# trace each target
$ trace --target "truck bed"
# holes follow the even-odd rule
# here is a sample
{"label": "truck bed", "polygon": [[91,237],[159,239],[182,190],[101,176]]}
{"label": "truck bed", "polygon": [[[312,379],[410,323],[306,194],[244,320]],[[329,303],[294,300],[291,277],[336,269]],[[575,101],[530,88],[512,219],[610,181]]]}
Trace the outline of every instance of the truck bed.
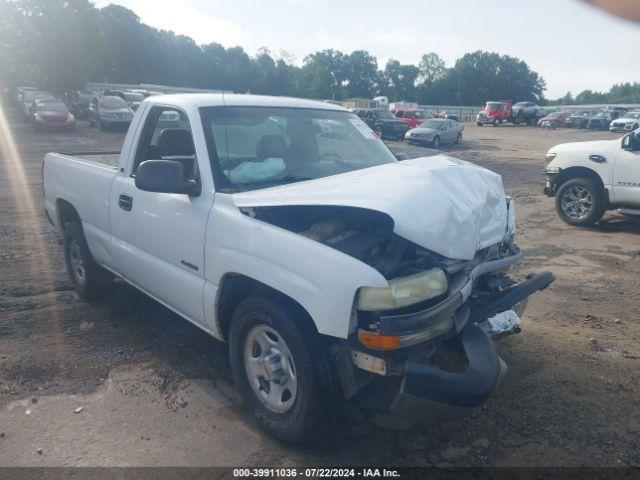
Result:
{"label": "truck bed", "polygon": [[104,166],[117,168],[119,165],[120,151],[83,151],[85,152],[61,153],[59,155],[73,159],[99,164]]}
{"label": "truck bed", "polygon": [[85,235],[94,255],[98,257],[105,251],[104,244],[109,235],[109,208],[111,184],[116,175],[119,166],[120,152],[112,151],[85,151],[72,153],[49,153],[45,156],[43,168],[43,182],[45,194],[45,208],[50,219],[62,233],[59,212],[60,205],[59,200],[64,199],[74,207],[83,223]]}

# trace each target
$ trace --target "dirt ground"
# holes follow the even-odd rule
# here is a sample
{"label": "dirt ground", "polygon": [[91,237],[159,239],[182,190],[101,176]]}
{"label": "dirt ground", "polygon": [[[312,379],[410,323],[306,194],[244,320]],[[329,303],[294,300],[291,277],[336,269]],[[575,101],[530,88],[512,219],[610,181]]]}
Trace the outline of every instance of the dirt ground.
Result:
{"label": "dirt ground", "polygon": [[[15,157],[4,145],[0,159],[0,466],[197,466],[378,465],[623,466],[640,464],[640,222],[610,213],[596,229],[571,228],[558,220],[552,200],[542,196],[544,153],[556,143],[617,137],[613,133],[570,130],[543,131],[532,127],[466,127],[463,146],[442,148],[447,153],[479,164],[502,174],[508,193],[516,198],[518,207],[518,242],[526,256],[515,272],[520,279],[530,272],[552,270],[558,278],[551,288],[531,298],[521,333],[499,340],[500,351],[510,369],[500,389],[487,405],[463,419],[401,431],[382,430],[363,418],[347,419],[327,445],[299,448],[285,447],[259,431],[239,403],[229,372],[226,347],[124,283],[117,283],[108,301],[91,305],[77,299],[65,272],[62,250],[44,214],[41,173],[44,152],[120,147],[123,132],[100,133],[81,122],[75,133],[36,133],[9,113],[9,125],[19,153]],[[416,156],[434,154],[433,150],[393,142],[390,148]]]}

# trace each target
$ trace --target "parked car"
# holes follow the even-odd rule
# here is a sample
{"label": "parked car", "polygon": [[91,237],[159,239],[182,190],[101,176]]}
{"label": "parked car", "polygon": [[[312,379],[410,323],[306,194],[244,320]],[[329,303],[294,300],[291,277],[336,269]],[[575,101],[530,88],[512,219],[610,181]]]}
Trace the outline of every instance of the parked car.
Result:
{"label": "parked car", "polygon": [[607,130],[612,120],[611,112],[607,110],[602,110],[593,115],[587,117],[587,121],[586,128],[594,130]]}
{"label": "parked car", "polygon": [[91,93],[74,91],[68,93],[66,102],[73,115],[77,118],[87,118],[89,113],[89,108],[91,101],[92,97]]}
{"label": "parked car", "polygon": [[35,87],[25,86],[20,86],[15,88],[15,95],[14,99],[16,108],[20,111],[22,111],[22,98],[25,91],[33,91],[37,89]]}
{"label": "parked car", "polygon": [[146,97],[141,93],[130,91],[125,91],[120,95],[119,95],[122,99],[126,101],[129,107],[134,111],[136,111],[140,104]]}
{"label": "parked car", "polygon": [[438,148],[441,143],[461,143],[462,139],[462,132],[464,128],[460,123],[454,120],[434,118],[427,120],[417,127],[408,131],[405,135],[405,140],[412,144],[431,144],[434,148]]}
{"label": "parked car", "polygon": [[560,218],[568,224],[580,226],[590,226],[599,220],[607,210],[617,209],[623,213],[640,215],[640,129],[627,134],[621,139],[560,144],[551,148],[546,156],[549,163],[546,168],[546,185],[544,191],[546,195],[556,198],[556,209]]}
{"label": "parked car", "polygon": [[387,109],[357,109],[356,112],[359,117],[362,118],[367,125],[382,138],[392,138],[402,140],[405,134],[409,128],[407,122],[397,118]]}
{"label": "parked car", "polygon": [[[67,270],[78,295],[88,301],[104,295],[115,273],[216,338],[229,343],[230,366],[240,395],[262,429],[290,443],[324,433],[338,412],[339,403],[363,390],[377,410],[411,418],[454,406],[457,412],[484,404],[497,387],[505,367],[492,338],[520,330],[519,317],[529,296],[554,281],[551,272],[533,274],[518,284],[508,278],[508,269],[523,257],[515,243],[515,201],[506,196],[500,176],[481,167],[443,155],[400,162],[361,119],[341,107],[318,101],[248,95],[195,94],[149,98],[146,108],[138,110],[122,152],[76,156],[48,153],[44,159],[43,174],[46,213],[63,239]],[[179,114],[183,128],[167,129],[157,123],[165,111]],[[343,140],[322,136],[324,122],[339,122]]]}
{"label": "parked car", "polygon": [[408,110],[398,110],[392,113],[398,118],[404,121],[408,124],[409,128],[415,128],[428,118],[434,117],[425,110],[421,109],[415,109],[411,110],[407,109]]}
{"label": "parked car", "polygon": [[31,109],[31,115],[30,122],[33,128],[37,131],[48,129],[51,130],[58,130],[62,129],[67,130],[73,130],[75,127],[75,120],[74,116],[63,102],[59,100],[39,100],[33,102]]}
{"label": "parked car", "polygon": [[613,132],[626,132],[636,130],[640,127],[640,112],[628,112],[621,117],[612,121],[609,126],[609,130]]}
{"label": "parked car", "polygon": [[31,107],[36,100],[55,100],[56,98],[51,94],[49,92],[37,90],[24,90],[21,99],[21,112],[23,116],[26,120],[30,120],[31,114]]}
{"label": "parked car", "polygon": [[587,110],[579,110],[574,112],[567,118],[566,127],[583,129],[587,127],[589,117],[596,114],[598,110],[589,109]]}
{"label": "parked car", "polygon": [[538,120],[537,124],[543,128],[549,128],[554,129],[558,127],[565,127],[567,124],[567,120],[570,114],[567,112],[558,112],[553,112],[543,117]]}
{"label": "parked car", "polygon": [[476,123],[479,126],[483,126],[486,124],[490,124],[496,127],[505,122],[511,121],[511,102],[503,101],[491,101],[486,103],[484,109],[477,114]]}
{"label": "parked car", "polygon": [[541,113],[540,107],[534,102],[524,101],[526,102],[518,102],[513,105],[511,114],[512,116],[511,120],[514,125],[517,125],[521,123],[525,123],[529,125],[535,125],[539,119],[544,116]]}
{"label": "parked car", "polygon": [[118,96],[103,96],[95,96],[90,103],[88,119],[91,126],[97,126],[100,130],[104,130],[110,127],[128,127],[134,117],[134,112],[122,98]]}

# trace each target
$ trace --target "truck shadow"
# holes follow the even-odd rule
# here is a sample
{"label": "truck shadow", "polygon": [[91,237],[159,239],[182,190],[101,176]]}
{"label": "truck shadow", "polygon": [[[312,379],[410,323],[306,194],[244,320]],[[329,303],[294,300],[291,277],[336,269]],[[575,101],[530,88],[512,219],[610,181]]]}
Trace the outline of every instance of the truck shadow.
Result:
{"label": "truck shadow", "polygon": [[613,215],[605,218],[596,224],[593,228],[603,232],[619,232],[640,234],[640,216],[636,217],[620,215]]}

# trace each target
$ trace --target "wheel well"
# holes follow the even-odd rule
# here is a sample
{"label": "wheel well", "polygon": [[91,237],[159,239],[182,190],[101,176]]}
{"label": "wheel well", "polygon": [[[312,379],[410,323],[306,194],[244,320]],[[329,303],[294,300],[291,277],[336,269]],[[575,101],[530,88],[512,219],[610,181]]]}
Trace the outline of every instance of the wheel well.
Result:
{"label": "wheel well", "polygon": [[316,327],[310,315],[297,301],[285,294],[265,284],[247,276],[235,273],[228,273],[223,276],[216,304],[216,316],[219,329],[223,339],[227,340],[233,314],[239,304],[245,299],[253,295],[262,295],[288,304],[298,312],[303,325],[317,333]]}
{"label": "wheel well", "polygon": [[604,189],[604,185],[600,177],[597,173],[590,169],[586,167],[581,167],[572,167],[565,169],[561,170],[557,177],[555,182],[558,187],[567,181],[576,178],[586,178],[594,180],[600,187]]}
{"label": "wheel well", "polygon": [[577,166],[561,170],[554,182],[556,193],[560,186],[569,180],[576,178],[584,178],[593,180],[603,192],[605,204],[608,208],[609,204],[609,192],[605,188],[601,178],[596,172],[586,167]]}
{"label": "wheel well", "polygon": [[72,221],[80,220],[79,214],[73,205],[65,200],[59,198],[56,203],[57,203],[57,210],[60,221],[60,227],[64,230],[64,225]]}

